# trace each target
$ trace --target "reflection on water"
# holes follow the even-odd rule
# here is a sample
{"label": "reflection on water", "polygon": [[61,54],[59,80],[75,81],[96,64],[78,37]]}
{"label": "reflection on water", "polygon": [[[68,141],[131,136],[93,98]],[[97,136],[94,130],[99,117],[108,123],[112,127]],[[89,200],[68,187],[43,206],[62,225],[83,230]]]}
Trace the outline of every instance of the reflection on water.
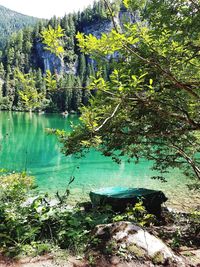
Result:
{"label": "reflection on water", "polygon": [[200,200],[198,194],[192,194],[187,190],[186,183],[186,178],[177,171],[171,172],[168,176],[168,183],[162,183],[149,178],[157,173],[150,170],[151,162],[141,160],[140,164],[130,164],[124,161],[119,166],[109,158],[104,157],[97,152],[92,150],[85,158],[77,159],[73,156],[66,157],[60,153],[60,145],[55,136],[49,135],[45,132],[45,128],[55,128],[64,129],[70,132],[70,122],[77,123],[79,119],[75,116],[70,116],[66,118],[55,114],[44,114],[40,115],[36,114],[7,112],[0,112],[0,142],[1,146],[0,155],[0,168],[5,168],[19,171],[26,170],[37,178],[38,187],[40,191],[56,192],[58,190],[64,190],[69,180],[70,176],[75,175],[75,181],[72,186],[72,192],[71,201],[87,197],[88,192],[92,189],[108,186],[115,186],[117,185],[135,187],[143,187],[163,190],[170,200],[168,205],[176,206],[178,205],[185,209],[189,208],[192,204],[200,204]]}

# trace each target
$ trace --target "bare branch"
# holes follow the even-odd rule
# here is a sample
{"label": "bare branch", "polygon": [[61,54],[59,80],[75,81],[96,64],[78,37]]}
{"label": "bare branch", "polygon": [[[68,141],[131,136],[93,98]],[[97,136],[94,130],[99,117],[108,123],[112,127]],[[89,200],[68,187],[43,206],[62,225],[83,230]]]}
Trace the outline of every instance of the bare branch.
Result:
{"label": "bare branch", "polygon": [[99,127],[95,129],[95,132],[98,132],[110,119],[114,117],[117,111],[118,110],[121,103],[118,103],[118,104],[115,108],[112,114],[110,115],[112,116],[107,117],[104,121]]}
{"label": "bare branch", "polygon": [[184,152],[181,148],[176,145],[172,145],[171,147],[175,149],[176,149],[177,152],[188,162],[193,169],[196,174],[196,175],[200,181],[200,168],[196,165],[195,161]]}
{"label": "bare branch", "polygon": [[108,2],[107,0],[104,0],[105,5],[107,8],[109,12],[113,25],[114,28],[116,32],[119,32],[118,29],[117,25],[114,18],[112,8]]}

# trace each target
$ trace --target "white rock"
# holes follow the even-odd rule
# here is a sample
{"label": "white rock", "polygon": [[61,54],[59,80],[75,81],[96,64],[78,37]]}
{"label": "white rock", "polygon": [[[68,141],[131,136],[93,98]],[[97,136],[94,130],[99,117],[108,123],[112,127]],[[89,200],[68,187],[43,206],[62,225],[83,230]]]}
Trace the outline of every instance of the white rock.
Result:
{"label": "white rock", "polygon": [[186,266],[182,258],[178,256],[160,239],[154,236],[148,232],[144,229],[136,225],[129,222],[118,222],[113,224],[101,225],[97,226],[96,235],[100,235],[100,236],[109,231],[110,236],[110,240],[114,241],[118,244],[126,244],[126,248],[133,246],[133,245],[142,250],[149,259],[155,259],[156,255],[160,255],[163,259],[163,261],[168,261],[177,264],[173,266],[183,267]]}

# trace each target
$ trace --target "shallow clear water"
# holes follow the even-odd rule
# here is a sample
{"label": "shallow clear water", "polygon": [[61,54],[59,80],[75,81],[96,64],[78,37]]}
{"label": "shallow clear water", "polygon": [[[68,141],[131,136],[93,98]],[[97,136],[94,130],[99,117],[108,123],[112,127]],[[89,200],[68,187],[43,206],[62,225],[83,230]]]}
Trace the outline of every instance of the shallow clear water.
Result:
{"label": "shallow clear water", "polygon": [[27,170],[29,174],[36,176],[38,187],[38,191],[55,193],[57,190],[64,191],[71,175],[75,175],[75,180],[71,186],[71,202],[77,201],[87,198],[88,192],[92,189],[108,186],[118,186],[143,187],[163,190],[169,199],[168,204],[172,206],[187,209],[200,203],[199,195],[189,192],[186,186],[187,180],[178,170],[171,172],[168,176],[168,183],[162,183],[149,178],[157,173],[150,171],[152,163],[144,160],[137,165],[128,163],[124,161],[119,165],[115,163],[109,158],[103,156],[96,151],[92,150],[85,158],[77,159],[73,156],[64,156],[60,151],[61,146],[54,135],[48,135],[45,130],[47,128],[55,128],[64,129],[70,132],[70,122],[77,123],[79,119],[75,116],[70,116],[65,118],[58,114],[37,114],[6,112],[0,112],[0,142],[1,146],[0,153],[0,168],[4,168],[17,171]]}

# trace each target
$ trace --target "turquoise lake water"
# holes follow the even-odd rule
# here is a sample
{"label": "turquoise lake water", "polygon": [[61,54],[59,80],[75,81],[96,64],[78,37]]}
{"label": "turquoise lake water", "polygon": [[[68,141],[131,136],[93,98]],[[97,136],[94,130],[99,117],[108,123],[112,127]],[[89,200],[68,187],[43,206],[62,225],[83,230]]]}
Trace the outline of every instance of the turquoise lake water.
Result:
{"label": "turquoise lake water", "polygon": [[72,175],[75,176],[75,180],[71,186],[71,201],[73,202],[87,198],[89,190],[107,186],[116,186],[143,187],[163,190],[169,199],[168,204],[174,207],[180,207],[184,209],[188,209],[195,204],[200,204],[200,200],[199,195],[189,192],[186,185],[187,181],[185,177],[177,170],[168,174],[168,183],[162,183],[149,178],[157,173],[150,171],[152,163],[143,159],[138,165],[124,161],[119,165],[115,163],[109,158],[103,156],[98,152],[93,150],[84,158],[78,159],[73,156],[66,157],[60,152],[61,146],[55,136],[46,134],[46,128],[57,128],[69,131],[71,122],[77,123],[79,119],[75,116],[69,116],[66,118],[58,114],[37,114],[6,112],[0,112],[0,168],[5,168],[11,171],[21,171],[25,170],[30,174],[36,177],[38,187],[37,191],[54,193],[58,190],[63,191]]}

